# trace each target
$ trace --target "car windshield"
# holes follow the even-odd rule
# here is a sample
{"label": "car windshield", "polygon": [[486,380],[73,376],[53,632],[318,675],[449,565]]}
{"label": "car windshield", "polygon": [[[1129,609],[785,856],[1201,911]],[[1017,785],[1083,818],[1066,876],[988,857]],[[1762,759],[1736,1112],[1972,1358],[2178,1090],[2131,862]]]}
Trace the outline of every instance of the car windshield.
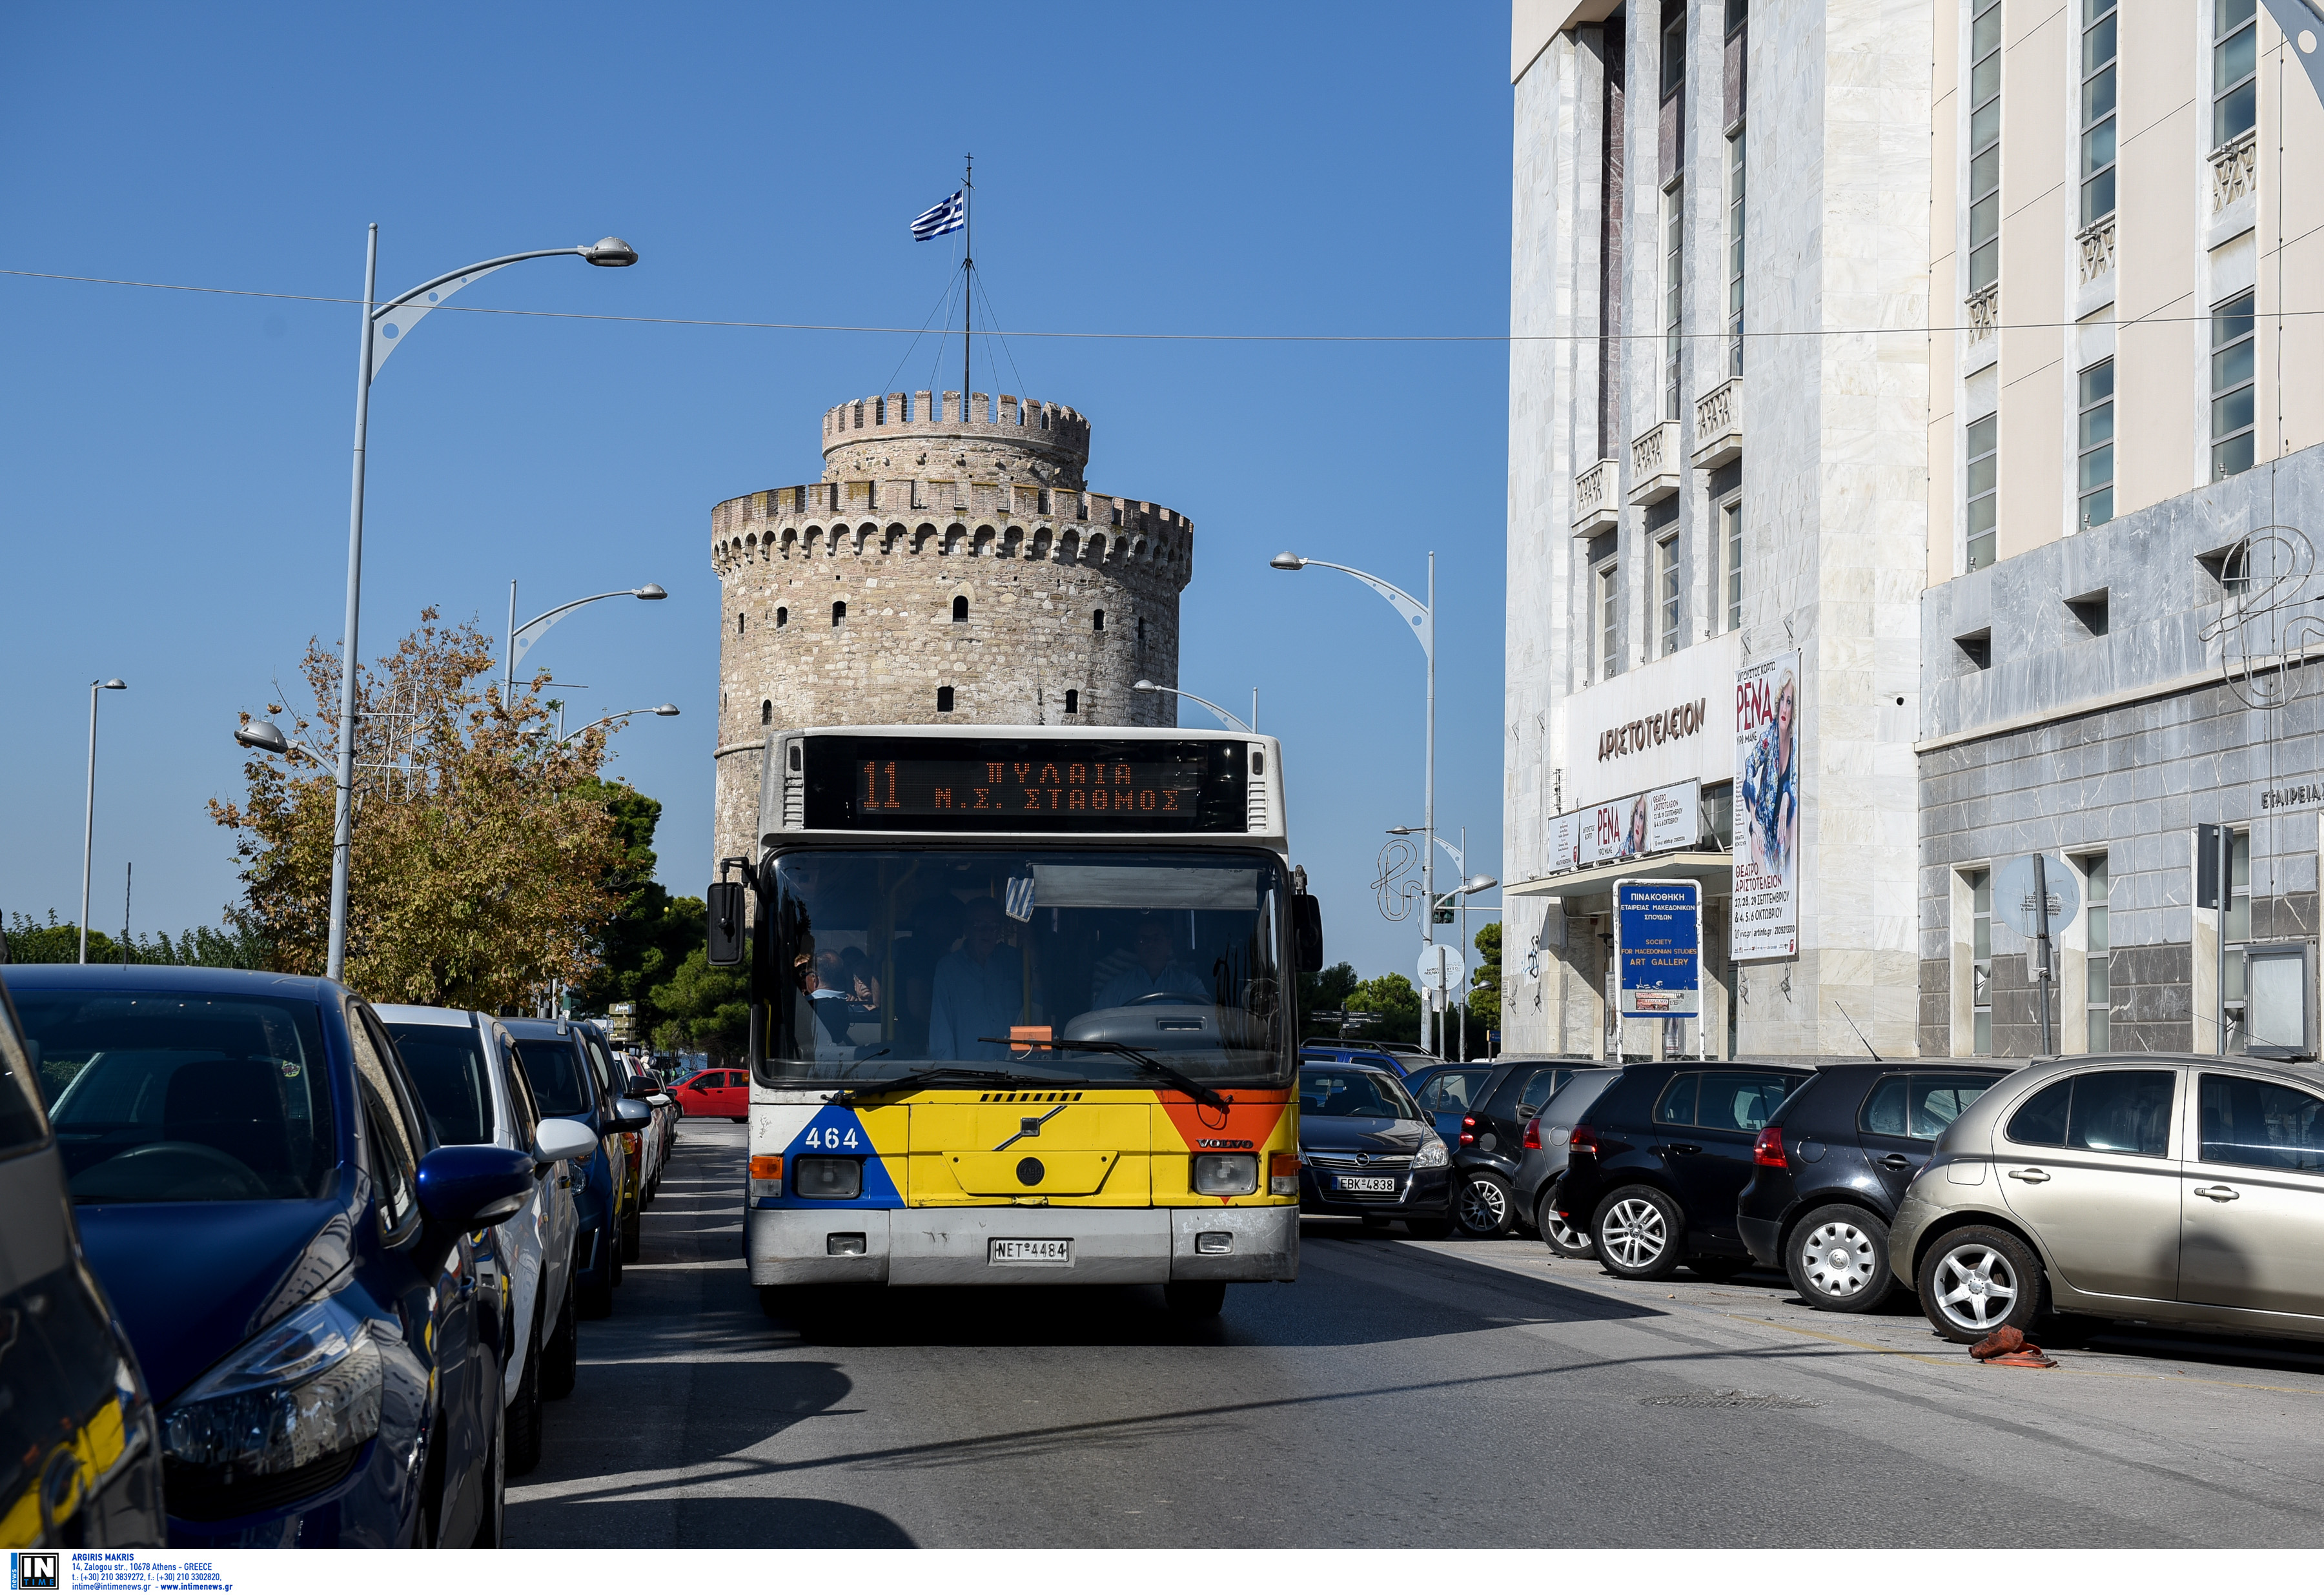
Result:
{"label": "car windshield", "polygon": [[484,1048],[473,1024],[442,1024],[403,1022],[386,1026],[419,1091],[422,1103],[440,1144],[478,1144],[491,1141],[493,1117]]}
{"label": "car windshield", "polygon": [[15,994],[31,1056],[77,1203],[224,1201],[307,1198],[324,1194],[338,1159],[318,1008],[312,1002],[193,993],[32,990]]}
{"label": "car windshield", "polygon": [[761,990],[773,994],[766,1051],[772,1081],[868,1081],[936,1067],[991,1068],[1042,1081],[1123,1083],[1156,1080],[1125,1048],[1207,1084],[1286,1084],[1294,1055],[1278,952],[1286,939],[1286,890],[1281,863],[1267,853],[1215,851],[1102,852],[799,852],[760,872],[772,933],[757,939]]}
{"label": "car windshield", "polygon": [[516,1047],[525,1074],[544,1116],[583,1116],[592,1111],[595,1102],[592,1083],[577,1048],[570,1038],[517,1039]]}
{"label": "car windshield", "polygon": [[1401,1085],[1384,1075],[1360,1070],[1328,1070],[1308,1069],[1301,1071],[1298,1083],[1300,1112],[1305,1117],[1362,1117],[1419,1119],[1419,1111]]}

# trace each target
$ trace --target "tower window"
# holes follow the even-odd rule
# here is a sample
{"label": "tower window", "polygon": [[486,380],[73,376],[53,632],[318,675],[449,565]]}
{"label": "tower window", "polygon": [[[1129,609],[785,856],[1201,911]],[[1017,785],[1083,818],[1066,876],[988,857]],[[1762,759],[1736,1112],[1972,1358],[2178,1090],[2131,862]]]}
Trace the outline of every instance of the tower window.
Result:
{"label": "tower window", "polygon": [[778,607],[775,613],[775,624],[779,629],[788,626],[788,607]]}
{"label": "tower window", "polygon": [[1093,611],[1093,630],[1096,632],[1102,632],[1105,628],[1105,612],[1102,608]]}
{"label": "tower window", "polygon": [[746,629],[746,615],[739,612],[736,618],[738,636],[743,634]]}
{"label": "tower window", "polygon": [[969,600],[964,595],[955,595],[952,602],[951,618],[954,622],[965,622],[969,617]]}
{"label": "tower window", "polygon": [[937,688],[936,700],[937,712],[947,714],[954,712],[954,688],[950,686],[944,686]]}
{"label": "tower window", "polygon": [[1078,707],[1078,689],[1066,689],[1065,693],[1065,713],[1069,715],[1076,715]]}
{"label": "tower window", "polygon": [[843,626],[846,616],[846,604],[843,600],[833,603],[831,613],[831,622],[834,627]]}
{"label": "tower window", "polygon": [[761,723],[762,726],[771,724],[772,717],[772,707],[770,700],[762,700],[761,714]]}
{"label": "tower window", "polygon": [[1146,625],[1145,619],[1141,616],[1137,620],[1136,634],[1138,645],[1143,648],[1146,639]]}

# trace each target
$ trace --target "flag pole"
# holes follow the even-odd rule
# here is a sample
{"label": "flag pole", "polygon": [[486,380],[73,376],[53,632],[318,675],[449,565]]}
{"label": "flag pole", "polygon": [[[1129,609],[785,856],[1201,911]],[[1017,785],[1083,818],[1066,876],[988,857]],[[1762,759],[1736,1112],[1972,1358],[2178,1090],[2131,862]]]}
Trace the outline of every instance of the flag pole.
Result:
{"label": "flag pole", "polygon": [[966,421],[970,402],[971,331],[973,310],[973,156],[972,152],[965,156],[966,171],[963,193],[964,239],[964,373],[961,400],[960,420]]}

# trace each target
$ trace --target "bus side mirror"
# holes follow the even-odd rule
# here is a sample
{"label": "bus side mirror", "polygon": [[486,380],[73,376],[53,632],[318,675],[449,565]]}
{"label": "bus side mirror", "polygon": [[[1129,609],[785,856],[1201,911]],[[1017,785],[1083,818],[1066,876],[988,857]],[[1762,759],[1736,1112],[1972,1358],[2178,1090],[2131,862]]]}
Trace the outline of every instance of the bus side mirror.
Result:
{"label": "bus side mirror", "polygon": [[1297,973],[1319,973],[1324,968],[1323,922],[1319,900],[1310,893],[1299,892],[1293,897],[1293,927]]}
{"label": "bus side mirror", "polygon": [[715,967],[733,967],[744,963],[744,887],[739,882],[721,881],[709,886],[706,892],[707,962]]}

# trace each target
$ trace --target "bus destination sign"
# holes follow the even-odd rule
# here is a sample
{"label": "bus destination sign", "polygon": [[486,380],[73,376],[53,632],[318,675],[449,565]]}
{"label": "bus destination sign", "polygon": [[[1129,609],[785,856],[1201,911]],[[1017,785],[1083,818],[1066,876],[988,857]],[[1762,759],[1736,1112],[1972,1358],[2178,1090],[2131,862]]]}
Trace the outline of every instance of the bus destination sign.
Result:
{"label": "bus destination sign", "polygon": [[1205,769],[1203,761],[1188,760],[1148,761],[1008,757],[973,761],[930,759],[866,759],[860,761],[855,807],[859,814],[932,816],[976,813],[1130,815],[1194,817]]}
{"label": "bus destination sign", "polygon": [[976,738],[816,734],[804,739],[804,817],[807,829],[938,832],[1247,832],[1248,744],[1230,739]]}

